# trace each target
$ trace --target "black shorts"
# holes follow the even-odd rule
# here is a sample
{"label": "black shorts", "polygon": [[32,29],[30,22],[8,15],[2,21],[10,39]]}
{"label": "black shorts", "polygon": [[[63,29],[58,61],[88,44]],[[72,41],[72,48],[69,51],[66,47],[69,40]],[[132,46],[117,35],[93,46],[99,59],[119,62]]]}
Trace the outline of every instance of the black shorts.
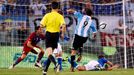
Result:
{"label": "black shorts", "polygon": [[76,34],[75,35],[73,43],[73,49],[76,50],[77,50],[81,47],[83,47],[83,44],[87,41],[88,37],[82,37]]}
{"label": "black shorts", "polygon": [[46,48],[51,47],[53,48],[51,49],[53,49],[57,48],[57,44],[59,40],[59,32],[54,33],[46,32]]}

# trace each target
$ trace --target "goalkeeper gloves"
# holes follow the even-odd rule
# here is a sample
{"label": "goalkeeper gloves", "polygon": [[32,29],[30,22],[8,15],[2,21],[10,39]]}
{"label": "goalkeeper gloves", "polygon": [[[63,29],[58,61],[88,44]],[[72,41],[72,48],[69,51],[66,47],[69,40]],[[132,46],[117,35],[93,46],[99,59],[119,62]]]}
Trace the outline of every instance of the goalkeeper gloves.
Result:
{"label": "goalkeeper gloves", "polygon": [[35,47],[33,48],[36,52],[40,53],[40,49]]}

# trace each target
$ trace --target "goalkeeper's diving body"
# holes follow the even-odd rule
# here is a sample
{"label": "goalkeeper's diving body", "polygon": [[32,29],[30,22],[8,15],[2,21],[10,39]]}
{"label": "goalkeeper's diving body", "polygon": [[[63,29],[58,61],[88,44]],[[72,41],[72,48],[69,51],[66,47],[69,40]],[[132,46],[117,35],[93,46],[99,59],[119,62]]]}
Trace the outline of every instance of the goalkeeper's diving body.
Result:
{"label": "goalkeeper's diving body", "polygon": [[83,44],[87,41],[88,37],[92,30],[93,34],[92,36],[95,40],[97,30],[96,29],[95,23],[93,22],[92,18],[92,14],[93,14],[91,10],[89,8],[85,8],[84,10],[83,8],[83,13],[78,12],[72,9],[67,10],[67,12],[72,13],[73,13],[76,18],[77,18],[78,22],[78,24],[76,26],[75,31],[75,35],[73,43],[73,46],[71,52],[71,71],[74,72],[74,68],[73,65],[74,67],[75,57],[75,56],[78,49],[80,53],[80,57],[79,61],[82,57],[82,52]]}
{"label": "goalkeeper's diving body", "polygon": [[37,43],[40,42],[40,41],[45,39],[45,34],[44,36],[43,30],[40,26],[36,26],[38,27],[35,27],[35,32],[31,33],[30,35],[24,43],[23,48],[22,55],[8,68],[11,69],[13,68],[25,58],[29,52],[31,52],[35,54],[38,54],[38,56],[37,60],[35,64],[36,67],[42,67],[40,63],[40,61],[42,58],[44,54],[44,51],[41,47],[37,46]]}
{"label": "goalkeeper's diving body", "polygon": [[[88,64],[83,65],[79,65],[75,62],[74,61],[74,66],[72,67],[74,67],[79,71],[103,71],[104,70],[109,71],[119,67],[119,65],[118,64],[114,64],[108,60],[102,55],[99,55],[98,58],[98,60],[92,60],[87,63]],[[68,61],[71,65],[71,61],[68,57]]]}

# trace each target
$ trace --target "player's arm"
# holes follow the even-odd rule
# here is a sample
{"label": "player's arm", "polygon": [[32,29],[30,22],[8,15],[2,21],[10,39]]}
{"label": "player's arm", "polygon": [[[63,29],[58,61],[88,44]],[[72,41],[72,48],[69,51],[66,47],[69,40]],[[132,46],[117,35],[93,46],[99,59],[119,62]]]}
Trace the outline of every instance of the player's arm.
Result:
{"label": "player's arm", "polygon": [[76,18],[77,16],[77,18],[82,16],[82,14],[81,13],[76,11],[77,10],[72,9],[68,9],[67,12],[69,13],[73,13]]}
{"label": "player's arm", "polygon": [[28,40],[27,46],[37,51],[37,52],[40,51],[40,48],[37,48],[31,44],[33,42],[29,41]]}
{"label": "player's arm", "polygon": [[66,25],[64,23],[61,27],[61,39],[63,40],[64,39],[64,35],[66,31]]}
{"label": "player's arm", "polygon": [[76,11],[73,9],[68,9],[67,12],[70,13],[74,13]]}
{"label": "player's arm", "polygon": [[[97,30],[94,22],[93,21],[90,27],[92,30],[93,34],[92,38],[93,37],[94,40],[96,37]],[[90,32],[90,31],[89,30],[89,32]]]}
{"label": "player's arm", "polygon": [[61,30],[61,39],[64,39],[64,35],[66,31],[66,26],[65,21],[63,16],[60,17]]}
{"label": "player's arm", "polygon": [[114,65],[112,62],[108,61],[107,60],[107,64],[111,66],[105,69],[109,71],[119,67],[119,65],[117,64]]}
{"label": "player's arm", "polygon": [[30,39],[27,44],[27,46],[33,49],[34,47],[31,43]]}
{"label": "player's arm", "polygon": [[32,45],[32,40],[34,36],[34,34],[31,34],[29,37],[27,44],[27,46],[37,51],[40,49],[38,48],[36,48],[36,47]]}

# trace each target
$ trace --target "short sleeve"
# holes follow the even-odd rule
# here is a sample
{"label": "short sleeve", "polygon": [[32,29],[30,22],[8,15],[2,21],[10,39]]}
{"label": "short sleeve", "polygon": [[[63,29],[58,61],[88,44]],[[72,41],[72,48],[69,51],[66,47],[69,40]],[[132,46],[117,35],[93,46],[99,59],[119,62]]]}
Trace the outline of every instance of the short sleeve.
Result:
{"label": "short sleeve", "polygon": [[92,21],[90,28],[92,29],[92,32],[97,32],[97,30],[94,22]]}
{"label": "short sleeve", "polygon": [[75,11],[74,14],[75,18],[76,16],[77,18],[82,16],[83,15],[79,12]]}
{"label": "short sleeve", "polygon": [[107,63],[109,61],[107,59],[103,58],[104,63]]}
{"label": "short sleeve", "polygon": [[33,32],[29,37],[28,40],[28,41],[32,41],[32,40],[34,37],[35,36]]}
{"label": "short sleeve", "polygon": [[42,27],[45,27],[47,22],[47,13],[42,19],[40,23]]}

